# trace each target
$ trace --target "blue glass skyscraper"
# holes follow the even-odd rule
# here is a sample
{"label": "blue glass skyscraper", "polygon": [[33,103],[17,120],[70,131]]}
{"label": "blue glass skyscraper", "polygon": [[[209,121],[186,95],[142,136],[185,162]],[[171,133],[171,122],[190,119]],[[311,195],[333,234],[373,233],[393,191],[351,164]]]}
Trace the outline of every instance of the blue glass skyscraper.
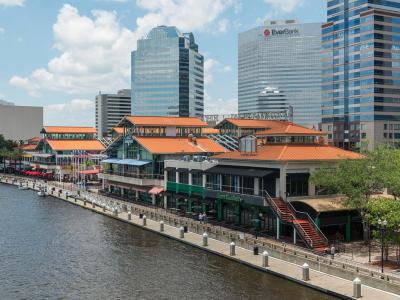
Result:
{"label": "blue glass skyscraper", "polygon": [[346,149],[356,150],[364,148],[372,149],[379,143],[391,143],[398,146],[400,139],[400,0],[330,0],[327,2],[328,16],[327,23],[322,26],[323,66],[322,103],[322,129],[329,132],[328,138],[330,143]]}
{"label": "blue glass skyscraper", "polygon": [[138,40],[137,46],[137,50],[132,52],[131,62],[132,64],[132,74],[131,78],[132,82],[132,115],[147,116],[153,115],[160,116],[194,116],[201,117],[204,112],[204,58],[198,51],[198,47],[192,33],[186,33],[182,34],[176,27],[158,26],[150,31],[146,38]]}

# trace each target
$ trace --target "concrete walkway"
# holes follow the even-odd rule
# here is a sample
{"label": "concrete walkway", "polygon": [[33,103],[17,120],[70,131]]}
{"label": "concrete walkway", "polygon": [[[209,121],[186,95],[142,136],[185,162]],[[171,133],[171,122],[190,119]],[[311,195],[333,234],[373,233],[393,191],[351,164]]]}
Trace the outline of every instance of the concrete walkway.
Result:
{"label": "concrete walkway", "polygon": [[[208,238],[208,246],[204,247],[202,235],[190,232],[184,234],[184,238],[180,238],[179,229],[175,227],[164,224],[164,231],[160,233],[160,223],[149,219],[146,220],[146,226],[143,226],[143,220],[136,215],[132,214],[130,220],[128,220],[128,213],[122,212],[116,215],[109,211],[104,211],[102,207],[96,206],[93,208],[91,203],[87,202],[85,207],[83,200],[76,200],[70,197],[66,199],[65,190],[60,197],[54,196],[73,204],[93,211],[131,224],[142,228],[185,243],[215,254],[238,262],[259,270],[287,279],[337,297],[344,299],[353,299],[353,286],[351,281],[347,280],[310,269],[310,281],[302,281],[302,270],[301,266],[279,259],[269,257],[269,267],[262,267],[262,255],[254,255],[253,252],[236,246],[236,254],[232,257],[229,252],[229,244],[213,239]],[[400,299],[400,295],[397,295],[363,285],[362,288],[362,299],[367,300],[379,300]],[[53,199],[48,197],[45,199]]]}

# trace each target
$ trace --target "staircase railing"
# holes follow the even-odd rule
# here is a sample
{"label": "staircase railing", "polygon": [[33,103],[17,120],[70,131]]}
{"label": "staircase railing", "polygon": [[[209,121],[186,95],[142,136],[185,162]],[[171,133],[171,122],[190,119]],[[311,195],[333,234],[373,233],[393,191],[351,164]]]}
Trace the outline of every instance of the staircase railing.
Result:
{"label": "staircase railing", "polygon": [[306,219],[313,228],[318,234],[328,247],[329,243],[329,242],[327,238],[326,237],[307,212],[303,212],[296,210],[289,200],[287,203],[291,211],[295,214],[296,218],[301,219]]}
{"label": "staircase railing", "polygon": [[[291,225],[293,225],[306,244],[310,245],[311,249],[313,246],[313,240],[308,234],[300,225],[293,222],[293,219],[307,219],[311,225],[326,243],[328,246],[328,240],[311,218],[308,213],[304,212],[297,211],[290,202],[285,202],[288,206],[288,216]],[[279,219],[283,220],[282,217],[282,213],[277,205],[273,199],[266,190],[263,190],[264,197],[270,206],[277,215]]]}

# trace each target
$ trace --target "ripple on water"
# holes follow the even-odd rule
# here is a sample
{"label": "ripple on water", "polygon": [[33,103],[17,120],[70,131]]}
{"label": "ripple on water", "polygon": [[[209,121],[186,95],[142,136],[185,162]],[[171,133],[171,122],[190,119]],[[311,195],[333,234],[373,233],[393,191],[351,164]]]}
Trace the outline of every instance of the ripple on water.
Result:
{"label": "ripple on water", "polygon": [[49,197],[39,198],[33,191],[22,191],[10,186],[0,184],[0,299],[11,299],[192,299],[266,299],[270,300],[299,299],[316,300],[333,298],[281,279],[260,272],[158,235]]}

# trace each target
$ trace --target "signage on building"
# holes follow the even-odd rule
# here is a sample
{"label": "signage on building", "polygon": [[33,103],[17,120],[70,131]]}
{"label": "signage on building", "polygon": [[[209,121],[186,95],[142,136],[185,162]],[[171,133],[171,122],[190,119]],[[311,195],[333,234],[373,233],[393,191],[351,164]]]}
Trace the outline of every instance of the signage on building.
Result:
{"label": "signage on building", "polygon": [[223,120],[228,118],[249,119],[272,120],[283,120],[292,121],[293,117],[293,109],[294,108],[290,107],[288,109],[280,111],[273,111],[249,113],[236,114],[218,115],[204,115],[202,119],[206,122],[219,122]]}
{"label": "signage on building", "polygon": [[128,144],[129,145],[133,143],[133,139],[132,136],[128,135],[124,138],[125,145],[126,144]]}
{"label": "signage on building", "polygon": [[295,28],[293,29],[286,28],[284,29],[265,29],[264,31],[264,35],[265,37],[274,36],[288,36],[299,35],[299,30]]}

